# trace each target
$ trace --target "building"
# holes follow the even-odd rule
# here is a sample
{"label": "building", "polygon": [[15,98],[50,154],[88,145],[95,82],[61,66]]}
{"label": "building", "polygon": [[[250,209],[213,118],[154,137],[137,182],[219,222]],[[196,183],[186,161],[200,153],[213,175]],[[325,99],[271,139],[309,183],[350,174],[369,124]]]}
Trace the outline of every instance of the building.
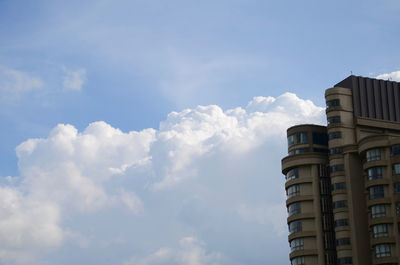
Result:
{"label": "building", "polygon": [[291,264],[322,265],[343,264],[370,265],[374,264],[391,265],[400,264],[400,83],[361,77],[352,75],[325,91],[327,126],[309,125],[299,125],[287,129],[289,155],[282,159],[282,171],[286,178],[286,183],[289,235]]}

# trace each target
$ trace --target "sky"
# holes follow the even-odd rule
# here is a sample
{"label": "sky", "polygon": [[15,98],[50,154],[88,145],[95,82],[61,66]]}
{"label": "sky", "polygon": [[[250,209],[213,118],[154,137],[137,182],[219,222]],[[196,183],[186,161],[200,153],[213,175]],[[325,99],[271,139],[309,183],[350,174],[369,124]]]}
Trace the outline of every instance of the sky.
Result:
{"label": "sky", "polygon": [[14,265],[87,264],[106,265],[190,265],[289,264],[286,219],[284,178],[280,171],[280,161],[287,153],[285,130],[290,126],[303,123],[326,124],[324,113],[324,91],[351,74],[400,81],[399,18],[400,3],[394,0],[370,1],[288,1],[238,0],[200,1],[158,0],[36,1],[0,0],[0,228],[0,263]]}

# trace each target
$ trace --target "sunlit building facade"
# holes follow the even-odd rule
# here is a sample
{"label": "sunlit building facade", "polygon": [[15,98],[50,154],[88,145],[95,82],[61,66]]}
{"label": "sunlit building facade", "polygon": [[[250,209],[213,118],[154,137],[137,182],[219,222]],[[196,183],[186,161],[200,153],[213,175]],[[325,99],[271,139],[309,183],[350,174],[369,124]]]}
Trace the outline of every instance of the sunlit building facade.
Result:
{"label": "sunlit building facade", "polygon": [[325,91],[327,126],[309,125],[300,125],[289,128],[287,132],[288,140],[288,156],[282,159],[282,171],[286,178],[286,183],[289,235],[291,265],[321,265],[346,264],[369,265],[375,264],[388,265],[399,264],[400,256],[400,83],[355,76],[351,76]]}

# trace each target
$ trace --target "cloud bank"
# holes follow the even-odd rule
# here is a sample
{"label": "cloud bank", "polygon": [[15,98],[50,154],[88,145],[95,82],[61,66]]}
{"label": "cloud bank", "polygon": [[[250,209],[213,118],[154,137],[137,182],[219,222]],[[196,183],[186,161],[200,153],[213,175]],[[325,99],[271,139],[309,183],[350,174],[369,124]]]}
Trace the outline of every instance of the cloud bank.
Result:
{"label": "cloud bank", "polygon": [[[123,132],[104,122],[94,122],[81,132],[71,125],[60,124],[52,130],[47,138],[26,140],[16,148],[20,177],[15,180],[3,181],[0,194],[1,211],[0,224],[0,264],[70,264],[68,252],[80,257],[76,264],[107,264],[107,257],[117,252],[111,264],[186,264],[190,265],[229,264],[287,264],[287,251],[283,180],[280,171],[280,158],[285,155],[286,143],[285,131],[289,126],[301,123],[324,123],[324,109],[291,93],[286,93],[278,97],[255,97],[246,107],[224,110],[215,105],[203,106],[170,113],[157,130],[151,129],[140,131]],[[54,255],[58,250],[65,254]]]}
{"label": "cloud bank", "polygon": [[381,74],[376,77],[378,79],[390,80],[400,82],[400,71],[393,71],[395,72]]}

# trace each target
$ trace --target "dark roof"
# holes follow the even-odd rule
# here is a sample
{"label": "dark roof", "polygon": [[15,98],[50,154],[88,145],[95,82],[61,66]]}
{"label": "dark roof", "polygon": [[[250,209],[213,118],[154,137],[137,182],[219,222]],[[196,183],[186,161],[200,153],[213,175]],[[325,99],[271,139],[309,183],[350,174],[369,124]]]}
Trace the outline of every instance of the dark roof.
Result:
{"label": "dark roof", "polygon": [[350,76],[346,78],[340,82],[333,86],[336,87],[341,87],[353,89],[353,87],[356,83],[360,83],[360,81],[366,83],[368,79],[369,80],[377,80],[386,82],[394,84],[395,83],[400,84],[400,82],[398,82],[387,80],[379,79],[364,77],[360,76],[350,75]]}

